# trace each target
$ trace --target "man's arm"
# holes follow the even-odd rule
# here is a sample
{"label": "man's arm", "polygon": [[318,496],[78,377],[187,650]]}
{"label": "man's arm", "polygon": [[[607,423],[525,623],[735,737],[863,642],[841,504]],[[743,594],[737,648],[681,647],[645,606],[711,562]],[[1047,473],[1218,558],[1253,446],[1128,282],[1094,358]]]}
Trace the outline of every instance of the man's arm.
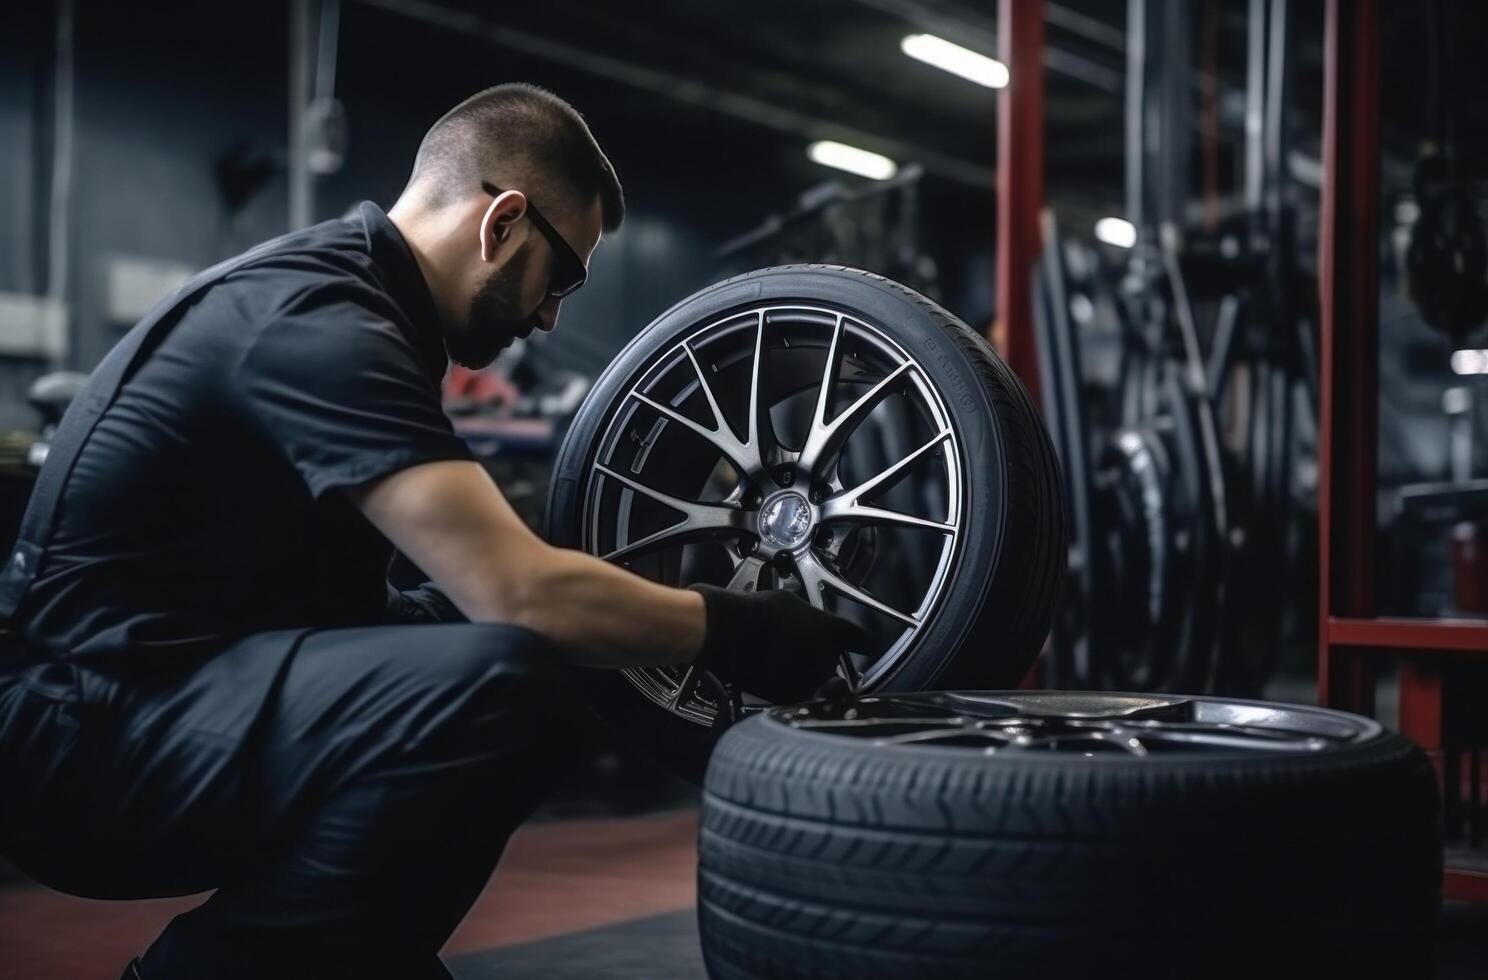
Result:
{"label": "man's arm", "polygon": [[448,460],[414,465],[376,481],[346,491],[372,524],[434,581],[472,622],[497,621],[524,625],[555,641],[571,661],[592,666],[641,666],[679,663],[691,660],[701,650],[705,629],[704,598],[695,592],[659,585],[582,552],[548,546],[522,522],[485,470],[475,462]]}

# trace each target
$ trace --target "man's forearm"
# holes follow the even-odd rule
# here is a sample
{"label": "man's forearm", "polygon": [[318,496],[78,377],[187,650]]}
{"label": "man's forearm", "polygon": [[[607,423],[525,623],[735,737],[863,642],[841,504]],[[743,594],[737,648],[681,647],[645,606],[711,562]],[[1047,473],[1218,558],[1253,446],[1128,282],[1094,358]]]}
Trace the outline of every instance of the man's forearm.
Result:
{"label": "man's forearm", "polygon": [[370,484],[347,489],[349,496],[375,526],[418,567],[427,572],[452,603],[472,622],[506,622],[527,626],[555,641],[573,662],[599,666],[658,665],[687,662],[702,648],[706,616],[701,595],[659,585],[582,552],[551,547],[525,526],[484,470],[471,461],[451,460],[412,466]]}
{"label": "man's forearm", "polygon": [[705,614],[702,597],[695,592],[663,586],[578,551],[543,546],[517,578],[495,585],[490,596],[476,611],[465,610],[472,620],[508,621],[531,628],[556,642],[572,662],[597,667],[665,665],[686,662],[696,656],[704,642]]}

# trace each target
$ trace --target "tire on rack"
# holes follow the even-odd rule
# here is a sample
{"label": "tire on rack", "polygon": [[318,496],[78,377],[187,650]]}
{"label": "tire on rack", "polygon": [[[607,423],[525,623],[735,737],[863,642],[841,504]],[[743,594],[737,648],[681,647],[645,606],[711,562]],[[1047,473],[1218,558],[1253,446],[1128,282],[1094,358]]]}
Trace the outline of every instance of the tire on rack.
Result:
{"label": "tire on rack", "polygon": [[[641,555],[632,569],[675,586],[703,579],[708,560],[685,549],[725,548],[736,586],[741,572],[764,577],[746,587],[788,587],[879,630],[885,648],[853,662],[865,690],[904,691],[940,686],[1015,687],[1029,670],[1048,632],[1067,561],[1062,489],[1050,440],[1022,384],[981,337],[934,302],[882,277],[843,267],[802,265],[760,270],[712,285],[661,314],[615,358],[581,406],[560,448],[551,485],[546,530],[550,542],[605,556],[633,547],[649,529],[639,517],[662,490],[691,502],[714,486],[714,500],[743,514],[726,532],[754,540],[697,544],[694,535],[678,535],[680,558],[664,552]],[[698,782],[706,765],[714,703],[683,670],[580,671],[590,702],[605,720],[673,771]],[[892,465],[913,445],[914,475],[885,481],[886,492],[931,502],[918,527],[863,525],[864,511],[845,504],[834,525],[823,516],[800,546],[806,566],[780,571],[750,554],[790,559],[764,550],[761,515],[791,487],[784,472],[799,465],[799,490],[827,499],[871,482],[843,483],[853,462],[859,478]],[[873,593],[872,580],[891,571],[910,612]],[[811,452],[812,421],[839,426]],[[770,422],[755,441],[748,424],[752,405]],[[784,433],[804,417],[794,441]],[[853,562],[869,571],[854,581]],[[929,584],[918,592],[917,568]],[[824,386],[829,404],[816,404]]]}
{"label": "tire on rack", "polygon": [[1441,876],[1435,780],[1425,756],[1406,740],[1365,718],[1310,707],[1185,697],[1024,692],[868,696],[851,703],[775,709],[735,726],[722,737],[707,770],[700,837],[699,918],[705,960],[712,980],[784,980],[1032,977],[1431,976]]}

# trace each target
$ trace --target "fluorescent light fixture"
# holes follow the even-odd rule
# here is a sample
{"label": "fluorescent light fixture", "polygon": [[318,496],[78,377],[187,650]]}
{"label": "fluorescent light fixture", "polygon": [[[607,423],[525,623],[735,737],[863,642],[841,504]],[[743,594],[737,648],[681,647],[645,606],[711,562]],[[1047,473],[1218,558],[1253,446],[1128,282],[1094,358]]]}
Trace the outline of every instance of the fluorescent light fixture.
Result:
{"label": "fluorescent light fixture", "polygon": [[936,36],[928,34],[913,34],[904,37],[901,43],[901,51],[911,57],[981,85],[993,88],[1002,88],[1009,84],[1010,77],[1008,67],[999,61]]}
{"label": "fluorescent light fixture", "polygon": [[1125,219],[1114,217],[1104,217],[1097,221],[1094,228],[1097,239],[1107,244],[1123,248],[1132,248],[1136,243],[1137,237],[1136,230],[1133,224]]}
{"label": "fluorescent light fixture", "polygon": [[807,153],[810,159],[819,164],[877,180],[887,180],[897,173],[898,165],[888,157],[835,141],[816,141],[808,146]]}
{"label": "fluorescent light fixture", "polygon": [[1451,369],[1458,375],[1488,374],[1488,350],[1461,349],[1452,353],[1450,360]]}

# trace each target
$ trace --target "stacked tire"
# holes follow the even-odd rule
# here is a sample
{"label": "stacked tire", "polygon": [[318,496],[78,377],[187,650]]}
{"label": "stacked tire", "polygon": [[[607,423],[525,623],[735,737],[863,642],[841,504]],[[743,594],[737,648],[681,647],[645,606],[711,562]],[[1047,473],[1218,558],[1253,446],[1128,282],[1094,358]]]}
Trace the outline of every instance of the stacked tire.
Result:
{"label": "stacked tire", "polygon": [[[1403,738],[1361,718],[1317,709],[1235,702],[1240,711],[1276,709],[1353,734],[1344,741],[1268,752],[1207,746],[1179,752],[997,750],[841,734],[855,713],[911,718],[914,696],[884,696],[842,706],[775,709],[734,727],[722,739],[706,773],[699,870],[700,928],[709,975],[715,980],[1076,976],[1430,976],[1441,871],[1435,781],[1424,755]],[[974,695],[976,699],[1048,699],[1089,709],[1141,697],[1016,693]]]}

